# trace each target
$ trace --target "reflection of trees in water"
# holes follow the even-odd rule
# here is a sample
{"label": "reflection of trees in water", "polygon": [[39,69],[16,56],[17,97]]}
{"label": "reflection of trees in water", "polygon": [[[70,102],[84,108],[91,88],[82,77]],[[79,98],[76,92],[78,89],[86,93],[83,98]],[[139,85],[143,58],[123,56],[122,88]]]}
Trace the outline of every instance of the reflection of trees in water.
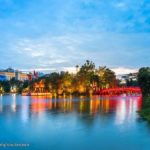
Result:
{"label": "reflection of trees in water", "polygon": [[[0,114],[4,114],[9,116],[16,115],[22,116],[21,115],[25,118],[31,118],[31,116],[36,116],[43,117],[39,115],[43,113],[49,116],[49,115],[54,116],[65,115],[70,114],[72,113],[76,115],[78,119],[90,126],[91,125],[93,124],[95,119],[98,118],[104,120],[109,117],[114,115],[115,113],[115,116],[121,119],[125,118],[125,116],[129,117],[130,116],[140,108],[141,104],[141,99],[136,97],[134,98],[129,98],[125,99],[119,98],[105,97],[104,98],[96,97],[86,98],[88,97],[73,98],[69,97],[67,98],[61,97],[57,99],[54,99],[42,97],[31,97],[30,102],[31,100],[31,104],[27,103],[24,103],[28,100],[27,99],[23,100],[22,97],[18,97],[21,98],[22,103],[21,104],[17,104],[15,100],[11,99],[11,104],[7,105],[3,105],[3,98],[1,101],[1,110]],[[20,113],[15,113],[17,112],[22,112]]]}
{"label": "reflection of trees in water", "polygon": [[78,117],[77,118],[79,121],[80,122],[87,126],[88,127],[92,127],[94,125],[95,117],[97,116],[90,116],[92,115],[81,113],[83,114],[78,114]]}
{"label": "reflection of trees in water", "polygon": [[122,99],[121,97],[119,98],[106,97],[102,99],[98,97],[94,97],[90,98],[82,97],[75,100],[70,98],[64,98],[62,97],[58,99],[51,99],[45,102],[46,101],[41,101],[37,100],[37,103],[32,103],[32,111],[37,110],[34,112],[46,111],[51,113],[49,115],[55,116],[60,115],[62,115],[74,113],[76,114],[77,118],[81,120],[87,124],[93,124],[95,118],[100,117],[100,119],[104,120],[110,117],[115,116],[120,120],[128,118],[132,116],[134,111],[136,114],[136,110],[138,110],[140,106],[140,102],[138,98],[137,97],[133,98],[129,99],[131,98]]}
{"label": "reflection of trees in water", "polygon": [[59,98],[59,100],[57,99],[52,100],[52,99],[47,101],[41,100],[34,101],[31,105],[32,111],[38,112],[39,111],[43,111],[44,109],[46,110],[58,112],[70,113],[71,112],[76,112],[80,114],[86,114],[93,115],[93,116],[97,114],[97,112],[108,112],[109,110],[109,100],[104,100],[102,101],[98,99],[90,99],[88,100],[85,98],[78,99],[77,101],[72,101],[74,100],[70,99]]}

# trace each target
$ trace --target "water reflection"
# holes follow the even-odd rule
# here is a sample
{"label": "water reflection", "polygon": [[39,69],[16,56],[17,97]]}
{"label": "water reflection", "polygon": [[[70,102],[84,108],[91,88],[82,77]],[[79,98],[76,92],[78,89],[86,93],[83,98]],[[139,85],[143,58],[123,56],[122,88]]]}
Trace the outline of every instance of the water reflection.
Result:
{"label": "water reflection", "polygon": [[29,107],[30,103],[28,97],[22,97],[21,106],[21,118],[23,122],[27,122],[29,119],[29,115],[30,111],[29,113]]}
{"label": "water reflection", "polygon": [[12,112],[16,112],[16,95],[14,93],[12,96],[12,101],[11,106]]}
{"label": "water reflection", "polygon": [[[66,97],[68,98],[61,97],[53,99],[48,97],[41,97],[13,96],[0,96],[0,122],[2,130],[0,132],[0,140],[6,141],[13,141],[16,143],[20,141],[20,143],[30,143],[31,145],[30,149],[75,149],[85,149],[89,150],[93,149],[93,145],[95,146],[94,149],[111,149],[113,146],[113,149],[125,150],[124,145],[129,145],[130,149],[142,150],[137,143],[140,143],[143,147],[143,143],[149,148],[149,132],[147,132],[147,129],[144,124],[140,124],[136,119],[138,115],[137,115],[136,111],[141,108],[142,98],[140,97],[126,97],[122,96],[116,97],[105,96],[107,97],[94,96],[89,98],[85,97]],[[147,140],[146,142],[141,140],[142,139]]]}
{"label": "water reflection", "polygon": [[3,110],[3,105],[2,100],[2,96],[0,94],[0,112],[4,111]]}
{"label": "water reflection", "polygon": [[134,96],[132,97],[105,97],[95,96],[88,98],[84,97],[74,98],[70,97],[68,98],[60,97],[56,99],[49,98],[43,97],[18,97],[14,95],[9,99],[7,104],[3,104],[3,97],[0,97],[0,114],[4,113],[8,113],[7,114],[12,112],[21,111],[20,115],[23,121],[27,121],[30,117],[30,113],[38,115],[48,112],[66,113],[75,113],[81,115],[82,115],[86,114],[94,117],[95,116],[100,114],[101,115],[105,115],[114,114],[115,118],[115,123],[120,124],[124,123],[124,121],[132,121],[132,117],[133,119],[138,114],[135,112],[141,108],[142,99],[143,98]]}

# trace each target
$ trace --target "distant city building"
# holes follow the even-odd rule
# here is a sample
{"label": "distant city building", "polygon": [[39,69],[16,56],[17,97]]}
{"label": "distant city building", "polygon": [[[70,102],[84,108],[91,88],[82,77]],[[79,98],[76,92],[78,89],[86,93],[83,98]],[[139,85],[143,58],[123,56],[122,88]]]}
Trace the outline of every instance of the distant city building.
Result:
{"label": "distant city building", "polygon": [[131,74],[118,75],[117,78],[119,80],[121,85],[126,85],[128,81],[137,81],[137,77],[138,73],[129,73]]}
{"label": "distant city building", "polygon": [[1,75],[0,73],[0,81],[4,81],[8,80],[6,75]]}
{"label": "distant city building", "polygon": [[44,76],[45,74],[41,72],[38,72],[34,71],[33,74],[31,72],[32,78],[33,79],[37,79]]}
{"label": "distant city building", "polygon": [[25,81],[25,80],[29,80],[28,75],[28,74],[20,72],[20,71],[13,70],[12,68],[9,68],[5,70],[0,70],[0,81],[8,80],[12,80],[10,79],[15,78],[16,80]]}
{"label": "distant city building", "polygon": [[41,72],[38,72],[38,77],[43,77],[45,74]]}
{"label": "distant city building", "polygon": [[26,73],[20,72],[22,71],[11,69],[13,68],[9,68],[4,70],[0,70],[0,81],[12,80],[10,79],[15,78],[17,80],[22,81],[31,80],[29,81],[36,79],[37,79],[45,75],[44,73],[40,72],[33,71],[33,74],[32,72]]}

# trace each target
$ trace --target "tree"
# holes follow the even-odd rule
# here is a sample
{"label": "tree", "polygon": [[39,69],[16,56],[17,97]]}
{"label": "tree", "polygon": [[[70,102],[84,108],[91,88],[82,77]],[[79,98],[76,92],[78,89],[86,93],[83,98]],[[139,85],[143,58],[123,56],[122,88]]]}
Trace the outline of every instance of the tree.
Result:
{"label": "tree", "polygon": [[77,80],[78,88],[80,93],[89,93],[89,90],[91,90],[91,86],[92,82],[91,81],[93,75],[94,77],[95,65],[92,61],[86,60],[85,64],[81,66],[80,70],[79,71],[76,76],[77,76]]}
{"label": "tree", "polygon": [[4,91],[2,84],[0,82],[0,94],[5,92]]}
{"label": "tree", "polygon": [[141,88],[143,96],[143,99],[142,108],[139,112],[142,118],[148,120],[150,123],[150,68],[148,67],[144,67],[140,69],[138,73],[138,83]]}
{"label": "tree", "polygon": [[142,90],[142,92],[144,96],[149,95],[150,95],[150,68],[148,67],[144,67],[140,69],[138,73],[138,83]]}
{"label": "tree", "polygon": [[70,95],[73,91],[72,83],[73,81],[73,75],[72,75],[67,72],[65,72],[62,77],[62,84],[63,92],[68,93],[70,93]]}
{"label": "tree", "polygon": [[105,66],[103,67],[99,67],[96,71],[96,73],[99,77],[99,84],[100,88],[107,88],[116,86],[116,77],[114,72]]}
{"label": "tree", "polygon": [[57,93],[57,91],[60,85],[59,86],[60,80],[60,74],[56,72],[53,73],[52,73],[47,77],[45,79],[45,86],[47,90],[53,93]]}
{"label": "tree", "polygon": [[81,67],[79,72],[82,73],[89,73],[94,71],[95,67],[95,65],[92,61],[86,60],[86,63],[83,65]]}
{"label": "tree", "polygon": [[[76,74],[71,74],[68,72],[64,72],[64,71],[59,73],[55,72],[52,73],[44,76],[38,79],[34,80],[29,83],[29,88],[27,88],[31,91],[33,91],[34,87],[34,84],[39,82],[42,80],[44,81],[45,87],[45,91],[47,91],[53,93],[55,96],[56,92],[58,94],[64,94],[62,93],[69,94],[73,93],[80,94],[91,94],[95,91],[99,90],[99,88],[114,87],[116,84],[116,77],[114,72],[108,68],[106,67],[100,67],[97,69],[95,69],[95,65],[92,61],[86,60],[86,62],[79,68],[78,64],[76,67],[77,69],[78,70]],[[23,87],[24,88],[26,88],[28,85],[27,86],[24,82]]]}
{"label": "tree", "polygon": [[79,70],[79,65],[76,65],[76,74]]}
{"label": "tree", "polygon": [[9,93],[10,91],[11,86],[9,81],[2,81],[1,84],[5,93]]}
{"label": "tree", "polygon": [[114,87],[116,84],[116,77],[114,72],[108,68],[106,68],[104,75],[105,80],[105,84],[107,88],[112,87]]}

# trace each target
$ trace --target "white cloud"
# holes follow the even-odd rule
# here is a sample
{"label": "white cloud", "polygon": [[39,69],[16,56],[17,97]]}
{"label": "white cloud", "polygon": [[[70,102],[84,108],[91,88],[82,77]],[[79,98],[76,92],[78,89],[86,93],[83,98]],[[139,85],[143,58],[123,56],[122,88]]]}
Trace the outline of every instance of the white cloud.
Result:
{"label": "white cloud", "polygon": [[76,68],[74,67],[64,67],[62,68],[64,72],[65,71],[66,71],[70,73],[76,73]]}
{"label": "white cloud", "polygon": [[45,53],[41,51],[33,51],[30,53],[31,57],[40,57],[45,55]]}
{"label": "white cloud", "polygon": [[117,8],[122,9],[127,9],[128,8],[126,3],[122,2],[118,2],[120,3],[116,3],[113,5]]}
{"label": "white cloud", "polygon": [[26,47],[25,46],[24,51],[32,51],[32,48]]}
{"label": "white cloud", "polygon": [[[51,67],[60,70],[64,67],[71,67],[77,65],[82,65],[87,59],[91,60],[95,62],[96,66],[103,66],[105,65],[109,67],[120,66],[131,67],[129,66],[141,68],[145,62],[146,65],[150,58],[148,54],[149,50],[149,34],[128,34],[110,33],[106,33],[102,32],[100,33],[73,33],[61,35],[53,36],[49,34],[44,35],[38,38],[24,38],[16,39],[11,43],[10,48],[15,56],[14,61],[11,57],[11,63],[18,64],[17,68],[47,68]],[[145,51],[144,54],[141,49]]]}
{"label": "white cloud", "polygon": [[123,67],[119,67],[117,68],[112,68],[111,70],[115,72],[117,76],[118,75],[125,74],[134,73],[138,72],[138,69],[136,68],[127,68]]}
{"label": "white cloud", "polygon": [[57,68],[31,68],[29,69],[19,69],[20,71],[25,72],[31,72],[35,71],[47,73],[54,72],[55,71],[59,71],[55,69]]}

